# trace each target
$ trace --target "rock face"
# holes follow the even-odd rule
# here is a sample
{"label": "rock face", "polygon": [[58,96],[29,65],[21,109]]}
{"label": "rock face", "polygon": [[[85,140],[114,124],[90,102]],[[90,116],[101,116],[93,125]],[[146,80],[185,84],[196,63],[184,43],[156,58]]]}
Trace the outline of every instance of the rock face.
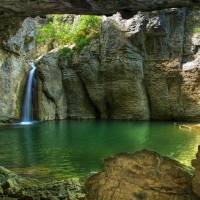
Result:
{"label": "rock face", "polygon": [[135,153],[134,154],[122,153],[109,158],[105,160],[105,165],[102,171],[90,177],[86,182],[86,199],[91,200],[93,199],[98,200],[104,199],[105,200],[129,200],[131,199],[136,200],[143,199],[154,200],[158,200],[162,199],[169,200],[175,199],[180,200],[188,199],[192,200],[199,199],[193,194],[192,189],[192,176],[189,169],[177,162],[171,159],[162,156],[158,153],[146,150],[142,150]]}
{"label": "rock face", "polygon": [[15,193],[22,189],[24,187],[29,187],[32,185],[40,184],[42,183],[38,181],[33,179],[28,178],[24,178],[19,176],[13,172],[10,171],[5,168],[0,166],[0,197],[8,196],[13,197],[14,197]]}
{"label": "rock face", "polygon": [[75,62],[76,69],[84,84],[91,100],[96,107],[101,118],[122,119],[149,119],[149,114],[148,98],[144,82],[144,76],[142,56],[137,52],[135,52],[132,44],[127,41],[122,32],[111,28],[112,24],[107,21],[103,22],[103,29],[100,43],[101,49],[98,45],[92,44],[83,51]]}
{"label": "rock face", "polygon": [[56,51],[52,51],[41,59],[39,63],[37,63],[38,70],[37,89],[38,93],[37,96],[37,100],[35,103],[36,110],[35,111],[36,115],[36,119],[41,120],[46,120],[63,119],[67,118],[67,106],[65,94],[64,87],[62,83],[62,74],[57,63],[57,56],[58,56]]}
{"label": "rock face", "polygon": [[192,184],[194,193],[198,195],[199,199],[200,197],[200,145],[198,148],[198,151],[196,155],[196,159],[194,160],[192,160],[192,165],[195,169],[195,173]]}
{"label": "rock face", "polygon": [[86,14],[97,14],[101,15],[106,13],[107,15],[117,13],[115,12],[120,11],[125,18],[130,18],[134,12],[141,11],[147,11],[167,8],[174,7],[178,7],[182,6],[183,7],[200,6],[200,2],[197,0],[148,0],[136,1],[132,0],[126,1],[122,1],[110,0],[109,2],[106,0],[96,1],[98,0],[60,0],[56,1],[52,0],[31,0],[33,1],[27,0],[22,1],[20,0],[5,0],[0,3],[0,18],[7,18],[15,16],[33,16],[57,13],[61,13]]}
{"label": "rock face", "polygon": [[[7,32],[8,35],[3,39],[1,40],[0,45],[0,94],[1,98],[0,105],[0,123],[3,122],[11,121],[15,119],[19,119],[21,112],[20,104],[22,100],[23,94],[23,90],[25,86],[26,78],[26,72],[28,68],[27,64],[25,63],[26,53],[30,51],[34,47],[35,28],[35,24],[33,18],[27,18],[21,25],[20,30],[12,36],[9,35],[9,29]],[[20,24],[15,21],[18,25]]]}
{"label": "rock face", "polygon": [[[73,119],[82,118],[80,119],[89,118],[93,118],[97,117],[95,108],[92,103],[91,103],[84,85],[78,74],[69,67],[70,66],[68,62],[63,63],[59,63],[59,57],[58,48],[50,52],[45,56],[40,59],[37,63],[38,70],[37,71],[37,83],[35,103],[35,118],[39,120],[45,120],[64,119],[69,118]],[[66,65],[64,70],[63,65]]]}
{"label": "rock face", "polygon": [[68,199],[79,200],[84,199],[85,195],[82,190],[82,187],[79,181],[79,179],[73,178],[75,179],[70,179],[63,181],[56,181],[48,183],[43,183],[37,180],[29,178],[25,178],[18,175],[2,167],[0,167],[0,198],[4,199],[6,197],[14,198],[19,199],[28,199],[32,200],[49,199],[59,200],[60,199]]}
{"label": "rock face", "polygon": [[[161,120],[183,120],[196,121],[200,120],[200,101],[199,97],[200,85],[199,57],[200,35],[197,29],[200,16],[199,10],[182,8],[180,9],[173,8],[164,10],[145,13],[139,13],[129,20],[123,20],[119,13],[109,18],[103,17],[102,30],[100,37],[84,48],[79,55],[74,56],[74,60],[70,65],[68,61],[56,64],[62,69],[62,79],[66,97],[67,103],[67,117],[76,118],[98,118],[123,119],[146,120],[150,119]],[[52,68],[52,78],[57,77],[56,72],[57,72],[59,80],[55,80],[61,82],[61,74],[60,70],[54,71],[54,67],[47,66],[43,63],[44,67],[40,67],[45,78],[49,74]],[[44,71],[45,67],[50,69],[48,73]],[[42,108],[48,110],[47,106],[44,104]],[[66,107],[63,103],[63,112]]]}

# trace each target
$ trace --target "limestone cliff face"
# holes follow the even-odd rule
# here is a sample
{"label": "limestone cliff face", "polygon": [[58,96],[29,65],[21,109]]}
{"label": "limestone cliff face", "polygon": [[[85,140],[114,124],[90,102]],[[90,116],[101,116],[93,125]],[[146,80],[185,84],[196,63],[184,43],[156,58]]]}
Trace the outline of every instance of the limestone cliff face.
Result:
{"label": "limestone cliff face", "polygon": [[[144,58],[145,59],[144,63],[145,77],[149,99],[152,119],[164,119],[187,120],[199,120],[200,116],[199,91],[200,87],[199,78],[199,66],[194,64],[198,58],[199,34],[200,33],[195,33],[196,21],[199,17],[199,12],[195,10],[172,9],[165,13],[159,12],[159,18],[156,19],[157,23],[154,22],[153,26],[149,26],[145,35],[146,43],[143,50],[147,53]],[[152,24],[150,19],[150,24]]]}
{"label": "limestone cliff face", "polygon": [[112,21],[117,22],[112,18],[110,19],[104,19],[103,24],[101,37],[99,43],[95,44],[91,44],[91,46],[85,48],[75,62],[75,70],[78,71],[79,75],[82,79],[91,100],[96,107],[101,118],[122,119],[149,119],[149,112],[148,97],[146,91],[144,80],[143,62],[141,54],[136,51],[134,47],[127,39],[122,31],[114,28]]}
{"label": "limestone cliff face", "polygon": [[37,86],[35,90],[36,92],[34,104],[35,110],[35,118],[39,120],[45,120],[64,119],[69,118],[73,119],[96,118],[97,115],[96,110],[89,97],[84,84],[77,72],[72,69],[70,64],[66,60],[62,63],[59,62],[58,49],[54,49],[45,56],[41,58],[37,61],[37,68],[38,66],[37,75]]}
{"label": "limestone cliff face", "polygon": [[[65,90],[68,117],[77,118],[100,118],[123,119],[146,120],[150,119],[161,120],[200,120],[200,100],[199,96],[200,86],[199,56],[200,34],[194,30],[198,25],[200,14],[198,10],[186,9],[177,9],[173,8],[159,11],[144,13],[140,13],[128,20],[123,20],[119,13],[110,18],[103,17],[102,30],[100,38],[92,41],[90,45],[84,48],[79,55],[75,56],[73,62],[69,65],[67,61],[61,64],[62,72],[62,79],[60,70],[50,72],[50,64],[48,73],[52,74],[52,81],[58,72],[63,82],[62,88]],[[47,72],[43,72],[44,78]],[[62,106],[66,109],[66,104]],[[43,108],[47,106],[44,103]]]}
{"label": "limestone cliff face", "polygon": [[62,81],[62,74],[57,62],[57,51],[53,50],[48,54],[41,59],[37,64],[38,70],[37,75],[38,73],[37,84],[37,100],[34,104],[36,108],[35,113],[37,119],[40,120],[44,120],[65,119],[67,116],[67,106],[65,93],[64,88]]}
{"label": "limestone cliff face", "polygon": [[[9,32],[9,28],[6,33],[7,34],[4,38],[1,34],[0,53],[0,111],[0,123],[15,120],[19,120],[21,112],[20,104],[22,100],[23,94],[23,90],[25,86],[26,78],[26,72],[28,71],[28,67],[25,61],[26,53],[32,49],[34,45],[35,27],[34,21],[30,18],[28,18],[17,28],[20,29],[16,32]],[[17,25],[19,25],[18,21],[15,21]],[[10,34],[15,34],[11,36]]]}

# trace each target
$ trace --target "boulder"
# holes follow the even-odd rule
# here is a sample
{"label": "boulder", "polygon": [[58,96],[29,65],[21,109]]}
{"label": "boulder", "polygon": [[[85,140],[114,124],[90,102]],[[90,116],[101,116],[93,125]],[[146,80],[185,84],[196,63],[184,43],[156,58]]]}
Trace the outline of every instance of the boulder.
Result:
{"label": "boulder", "polygon": [[104,167],[102,171],[90,177],[86,182],[86,199],[91,200],[93,199],[98,200],[104,199],[105,200],[128,200],[132,199],[136,200],[143,199],[154,200],[158,200],[162,199],[169,200],[175,199],[180,200],[188,199],[192,200],[199,199],[194,194],[192,190],[192,169],[185,166],[176,161],[161,155],[155,152],[147,150],[142,150],[134,153],[121,153],[113,156],[106,159]]}

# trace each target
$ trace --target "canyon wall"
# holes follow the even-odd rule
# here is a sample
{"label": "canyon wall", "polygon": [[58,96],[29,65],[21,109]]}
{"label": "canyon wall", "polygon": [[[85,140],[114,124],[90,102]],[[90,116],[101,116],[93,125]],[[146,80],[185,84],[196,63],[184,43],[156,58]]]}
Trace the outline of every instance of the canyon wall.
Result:
{"label": "canyon wall", "polygon": [[[27,52],[29,52],[34,46],[35,28],[35,24],[33,19],[29,18],[23,21],[20,19],[16,18],[10,20],[4,21],[6,19],[0,20],[2,22],[1,27],[1,32],[3,32],[0,37],[1,38],[0,47],[0,108],[0,123],[11,122],[15,121],[20,119],[21,115],[21,105],[23,96],[23,92],[25,87],[26,82],[27,72],[29,69],[26,63],[26,58]],[[6,30],[3,29],[6,28]]]}
{"label": "canyon wall", "polygon": [[[122,18],[119,13],[111,17],[103,17],[100,37],[94,40],[78,54],[75,53],[72,61],[65,58],[60,60],[59,49],[54,49],[46,55],[38,59],[37,63],[38,67],[36,75],[37,84],[34,89],[34,118],[38,120],[70,119],[86,119],[97,118],[145,120],[153,119],[156,120],[179,120],[198,121],[200,118],[200,102],[199,98],[200,84],[199,59],[200,35],[198,27],[200,26],[199,22],[200,14],[198,9],[175,8],[143,13],[140,12],[132,18],[127,20]],[[0,106],[0,122],[12,122],[20,119],[23,100],[23,93],[25,88],[27,73],[29,69],[25,62],[27,58],[27,53],[34,47],[35,25],[33,19],[29,18],[22,22],[22,18],[17,18],[11,23],[12,29],[8,28],[7,32],[1,35],[0,50],[0,61],[1,65],[0,78],[1,82],[0,87],[0,93],[1,97]],[[18,31],[17,32],[17,27],[21,27]]]}
{"label": "canyon wall", "polygon": [[200,79],[199,60],[200,34],[198,31],[200,13],[198,9],[175,8],[143,13],[140,12],[132,18],[128,20],[123,19],[119,13],[111,17],[103,17],[101,35],[82,50],[79,54],[74,56],[73,61],[67,60],[61,62],[58,55],[59,50],[54,50],[38,60],[37,80],[38,78],[36,108],[37,106],[36,118],[40,120],[71,118],[75,119],[84,118],[97,118],[147,120],[151,119],[158,120],[183,120],[196,121],[200,120]]}

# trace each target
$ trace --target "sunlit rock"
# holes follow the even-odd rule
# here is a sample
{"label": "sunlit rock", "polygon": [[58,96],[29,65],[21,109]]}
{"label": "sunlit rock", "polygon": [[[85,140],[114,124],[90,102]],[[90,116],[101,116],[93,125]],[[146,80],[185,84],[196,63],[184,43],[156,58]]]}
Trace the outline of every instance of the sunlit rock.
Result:
{"label": "sunlit rock", "polygon": [[26,62],[26,55],[34,46],[35,28],[35,24],[33,18],[28,18],[21,24],[17,21],[13,21],[16,23],[11,25],[19,31],[13,32],[9,25],[4,33],[0,27],[0,32],[3,32],[0,37],[0,94],[1,98],[0,105],[0,122],[9,122],[15,120],[19,120],[21,116],[21,104],[23,97],[23,92],[25,87],[27,75],[26,71],[30,70]]}
{"label": "sunlit rock", "polygon": [[[151,119],[158,120],[177,120],[198,121],[200,118],[200,114],[199,92],[200,88],[199,75],[199,57],[200,33],[195,29],[196,25],[195,20],[200,18],[199,9],[172,8],[153,12],[139,13],[132,18],[127,20],[123,19],[119,13],[111,17],[103,17],[101,33],[99,38],[91,41],[90,45],[85,46],[80,53],[74,56],[70,64],[67,58],[61,63],[54,61],[51,57],[52,53],[47,54],[47,57],[41,58],[52,60],[42,64],[46,67],[41,67],[44,75],[48,73],[52,75],[50,79],[63,84],[63,88],[66,97],[68,117],[76,119],[79,118],[98,118],[147,120]],[[44,92],[47,97],[56,86],[50,87],[51,81],[47,91],[46,84],[38,88],[38,92]],[[46,114],[41,118],[47,120],[55,118],[47,115],[53,109],[46,109]],[[36,112],[39,113],[53,101],[49,100]],[[54,66],[45,71],[53,62],[59,70],[54,71]],[[55,51],[55,61],[58,57]]]}
{"label": "sunlit rock", "polygon": [[[90,45],[86,46],[77,57],[73,60],[73,65],[63,69],[70,74],[76,74],[82,82],[90,99],[90,103],[94,105],[98,112],[100,118],[123,119],[146,120],[150,119],[159,120],[177,120],[198,121],[200,118],[200,113],[199,92],[200,88],[198,63],[199,57],[198,49],[199,43],[199,33],[193,31],[196,26],[195,21],[200,15],[199,10],[173,8],[164,10],[144,13],[139,13],[132,18],[128,20],[123,19],[119,13],[111,17],[104,17],[102,23],[102,31],[99,39],[92,41]],[[75,96],[77,91],[73,90],[67,94]],[[66,79],[65,85],[70,84],[69,79]],[[73,107],[76,107],[76,101],[73,101]],[[187,69],[189,70],[185,70],[188,65],[193,66]]]}
{"label": "sunlit rock", "polygon": [[193,194],[192,187],[192,170],[176,161],[169,158],[163,156],[155,152],[146,150],[142,150],[133,154],[127,153],[121,153],[108,158],[105,161],[105,165],[102,171],[90,177],[86,182],[86,186],[87,192],[86,196],[88,200],[93,200],[91,199],[100,200],[102,199],[107,200],[128,200],[132,199],[136,200],[139,199],[158,200],[162,199],[169,200],[175,199],[180,200],[188,199],[192,200],[199,199]]}

